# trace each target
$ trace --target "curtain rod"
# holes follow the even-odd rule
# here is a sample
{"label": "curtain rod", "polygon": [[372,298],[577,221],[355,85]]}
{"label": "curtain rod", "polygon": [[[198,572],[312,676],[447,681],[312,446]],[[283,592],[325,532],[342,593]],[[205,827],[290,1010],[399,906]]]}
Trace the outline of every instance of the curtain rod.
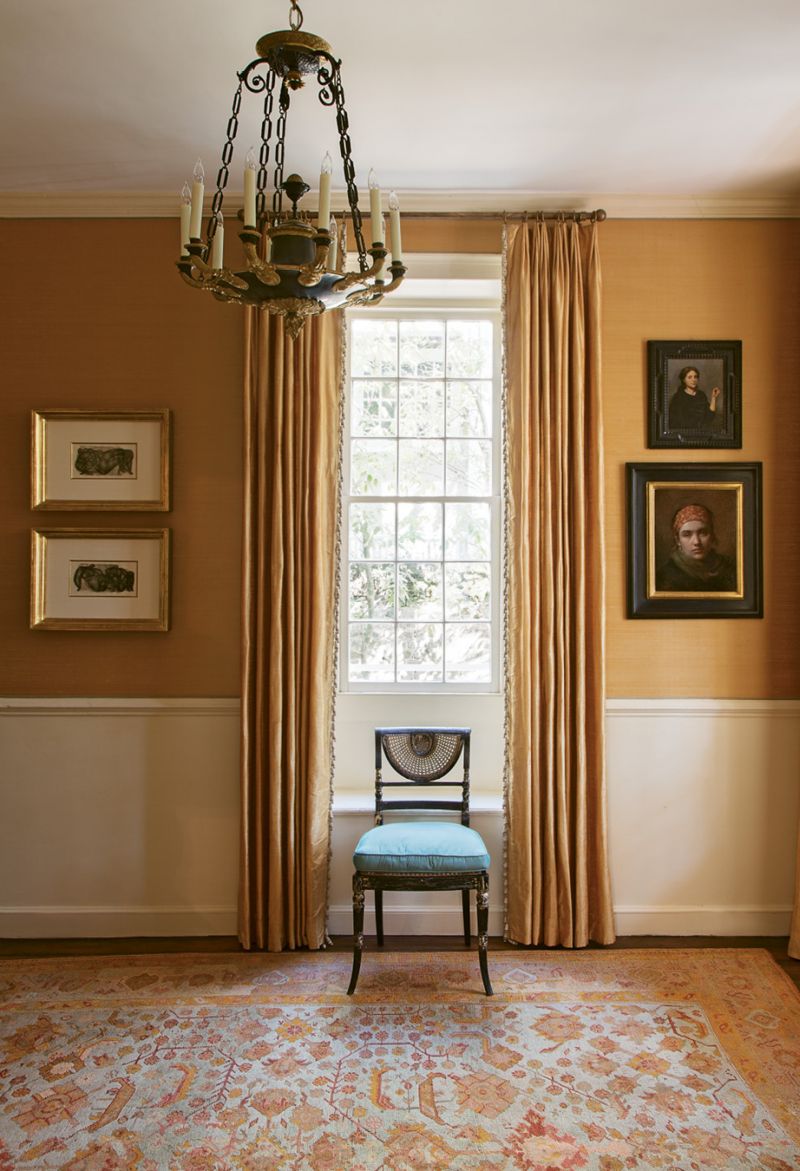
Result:
{"label": "curtain rod", "polygon": [[565,220],[602,222],[608,217],[604,208],[590,211],[543,211],[521,212],[436,212],[402,211],[402,220],[423,219],[462,219],[492,221],[510,221]]}

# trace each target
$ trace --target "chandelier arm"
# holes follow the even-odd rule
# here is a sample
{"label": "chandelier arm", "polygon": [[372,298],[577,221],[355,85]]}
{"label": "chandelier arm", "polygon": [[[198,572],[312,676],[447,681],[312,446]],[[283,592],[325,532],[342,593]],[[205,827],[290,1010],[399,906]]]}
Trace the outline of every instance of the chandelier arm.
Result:
{"label": "chandelier arm", "polygon": [[328,231],[319,228],[314,238],[315,254],[313,261],[308,264],[301,266],[298,275],[298,283],[305,287],[314,287],[318,285],[326,272],[332,237]]}
{"label": "chandelier arm", "polygon": [[244,291],[248,288],[247,283],[237,274],[226,268],[216,269],[207,264],[204,258],[205,246],[199,243],[189,243],[189,254],[181,257],[177,263],[182,278],[193,287],[223,292]]}
{"label": "chandelier arm", "polygon": [[390,269],[392,279],[388,283],[378,280],[367,289],[357,289],[347,295],[346,302],[347,307],[364,304],[377,304],[383,299],[384,295],[393,291],[400,285],[407,270],[401,263],[392,262]]}
{"label": "chandelier arm", "polygon": [[344,275],[333,287],[334,292],[341,293],[355,285],[360,285],[370,279],[379,277],[385,263],[387,252],[383,245],[374,245],[369,251],[372,261],[371,266],[364,270],[350,272]]}
{"label": "chandelier arm", "polygon": [[346,309],[365,305],[371,306],[379,304],[383,299],[384,293],[384,289],[373,286],[369,290],[363,291],[356,291],[348,295],[345,304]]}
{"label": "chandelier arm", "polygon": [[280,273],[277,268],[258,256],[258,245],[260,241],[259,233],[249,233],[245,231],[240,234],[245,254],[248,270],[252,272],[263,286],[276,286],[280,284],[281,278]]}

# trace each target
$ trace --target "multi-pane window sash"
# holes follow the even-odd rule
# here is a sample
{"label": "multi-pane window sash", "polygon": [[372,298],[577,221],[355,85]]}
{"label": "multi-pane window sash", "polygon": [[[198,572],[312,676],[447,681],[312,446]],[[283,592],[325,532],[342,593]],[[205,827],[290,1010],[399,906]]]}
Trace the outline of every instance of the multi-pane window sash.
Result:
{"label": "multi-pane window sash", "polygon": [[344,594],[346,665],[344,685],[354,690],[421,689],[496,690],[497,683],[499,421],[498,416],[498,323],[491,314],[452,314],[440,312],[420,316],[356,317],[350,323],[347,468],[347,570]]}

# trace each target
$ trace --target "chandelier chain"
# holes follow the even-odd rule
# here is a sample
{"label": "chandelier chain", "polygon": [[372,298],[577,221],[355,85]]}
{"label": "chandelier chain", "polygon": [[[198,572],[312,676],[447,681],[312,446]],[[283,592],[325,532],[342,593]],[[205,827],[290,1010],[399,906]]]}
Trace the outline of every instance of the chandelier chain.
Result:
{"label": "chandelier chain", "polygon": [[228,181],[233,150],[233,144],[238,131],[239,119],[239,114],[242,98],[242,80],[240,79],[232,104],[232,111],[227,124],[226,133],[226,140],[222,150],[221,163],[217,176],[217,187],[213,198],[207,232],[209,245],[213,240],[217,227],[217,215],[221,213],[224,191]]}
{"label": "chandelier chain", "polygon": [[303,15],[297,0],[291,0],[291,5],[289,17],[290,28],[294,31],[298,31],[302,27],[303,21]]}
{"label": "chandelier chain", "polygon": [[358,192],[355,180],[355,170],[352,158],[352,150],[349,132],[349,120],[345,107],[344,94],[338,64],[334,63],[330,78],[325,70],[320,70],[319,81],[332,87],[337,113],[337,126],[340,138],[340,149],[354,236],[361,270],[366,271],[368,264],[362,226],[362,218],[358,202]]}
{"label": "chandelier chain", "polygon": [[275,160],[273,206],[273,211],[276,216],[280,214],[282,207],[283,190],[282,192],[285,145],[286,123],[290,100],[289,89],[284,79],[281,88],[279,98],[279,113],[276,129]]}
{"label": "chandelier chain", "polygon": [[265,212],[265,192],[270,150],[270,142],[272,134],[272,113],[274,98],[275,71],[270,69],[266,75],[265,84],[265,93],[261,131],[261,142],[259,156],[259,168],[257,178],[256,216],[257,222],[260,226]]}

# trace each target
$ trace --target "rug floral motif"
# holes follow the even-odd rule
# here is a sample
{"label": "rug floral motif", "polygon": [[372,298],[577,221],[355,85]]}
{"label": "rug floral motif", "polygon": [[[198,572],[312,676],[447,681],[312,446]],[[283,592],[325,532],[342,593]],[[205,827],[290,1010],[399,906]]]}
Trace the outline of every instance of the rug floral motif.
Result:
{"label": "rug floral motif", "polygon": [[357,995],[348,999],[349,957],[344,954],[165,956],[0,961],[0,1171],[67,1169],[71,1171],[417,1171],[422,1168],[458,1171],[623,1171],[627,1169],[796,1171],[800,1166],[800,995],[765,951],[735,949],[594,951],[577,953],[503,952],[490,956],[495,997],[483,996],[475,953],[365,954]]}

